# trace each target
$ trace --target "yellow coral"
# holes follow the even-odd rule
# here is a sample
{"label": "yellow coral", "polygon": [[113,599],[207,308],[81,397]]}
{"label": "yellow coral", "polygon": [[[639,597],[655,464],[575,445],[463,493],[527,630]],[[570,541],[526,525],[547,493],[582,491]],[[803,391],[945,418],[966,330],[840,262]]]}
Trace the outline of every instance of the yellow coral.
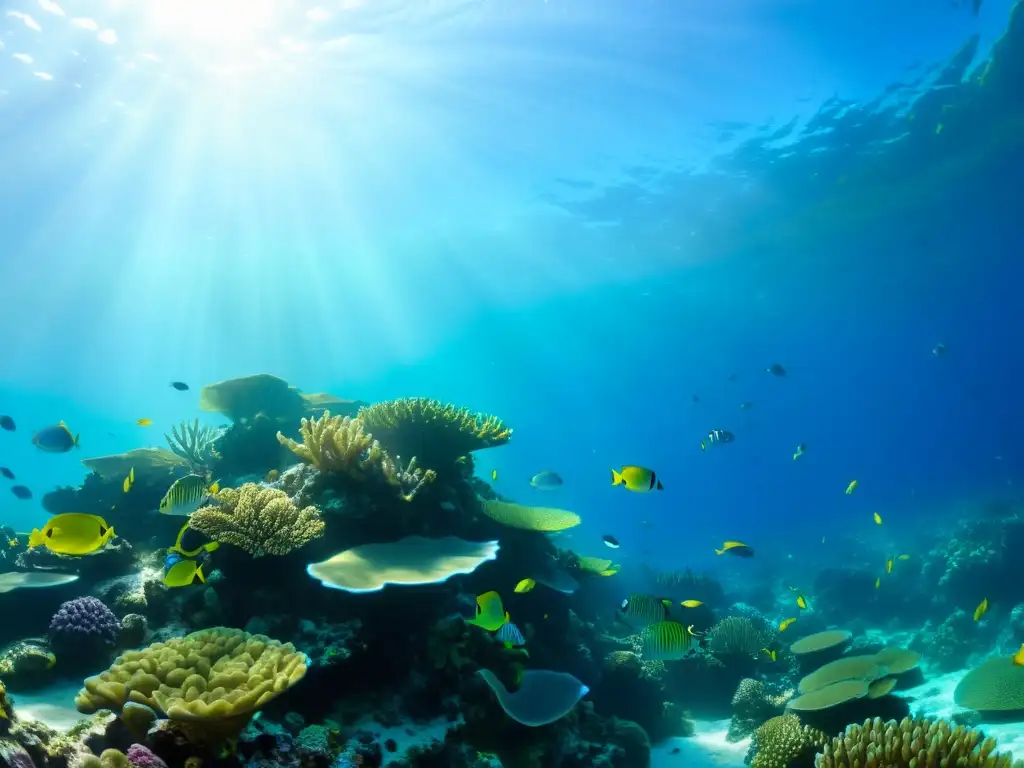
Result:
{"label": "yellow coral", "polygon": [[1024,763],[1012,761],[1012,754],[995,754],[996,742],[993,738],[985,739],[981,732],[964,726],[952,726],[948,721],[904,718],[898,725],[895,721],[884,722],[878,718],[859,725],[850,725],[844,734],[827,742],[817,760],[817,768],[890,768],[946,766],[957,766],[961,768],[1021,768]]}
{"label": "yellow coral", "polygon": [[238,734],[255,712],[299,681],[306,673],[308,658],[289,643],[284,644],[261,635],[251,635],[240,630],[218,627],[197,632],[138,650],[126,652],[117,658],[109,669],[97,676],[87,678],[74,703],[80,712],[90,714],[102,709],[120,710],[129,702],[145,705],[173,721],[188,725],[194,735],[222,739]]}
{"label": "yellow coral", "polygon": [[440,469],[448,468],[460,457],[476,450],[506,444],[513,433],[498,417],[474,413],[469,410],[428,398],[404,398],[378,403],[360,410],[359,417],[370,431],[391,451],[400,455],[415,455],[427,466]]}
{"label": "yellow coral", "polygon": [[219,505],[200,508],[190,516],[189,527],[216,541],[237,546],[255,557],[266,555],[285,555],[323,535],[325,524],[317,508],[309,506],[299,510],[283,490],[265,488],[253,483],[246,483],[238,489],[225,488],[214,496]]}
{"label": "yellow coral", "polygon": [[802,725],[796,715],[786,714],[769,719],[754,732],[753,742],[756,750],[750,768],[785,768],[790,762],[812,754],[827,741],[826,734]]}

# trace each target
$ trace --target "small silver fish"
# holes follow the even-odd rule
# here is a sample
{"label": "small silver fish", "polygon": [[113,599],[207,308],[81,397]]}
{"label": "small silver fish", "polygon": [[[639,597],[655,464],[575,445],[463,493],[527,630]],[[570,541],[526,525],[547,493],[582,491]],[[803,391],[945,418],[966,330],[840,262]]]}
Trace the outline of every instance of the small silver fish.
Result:
{"label": "small silver fish", "polygon": [[556,472],[550,470],[546,470],[540,472],[530,479],[530,483],[533,488],[540,490],[552,490],[562,486],[564,482]]}

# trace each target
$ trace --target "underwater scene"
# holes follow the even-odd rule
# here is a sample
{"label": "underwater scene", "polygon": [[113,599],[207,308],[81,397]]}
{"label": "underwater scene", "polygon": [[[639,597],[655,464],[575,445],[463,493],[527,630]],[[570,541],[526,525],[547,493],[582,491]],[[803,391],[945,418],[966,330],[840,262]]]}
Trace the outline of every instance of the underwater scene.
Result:
{"label": "underwater scene", "polygon": [[0,0],[0,768],[743,768],[1024,768],[1024,0],[422,0]]}

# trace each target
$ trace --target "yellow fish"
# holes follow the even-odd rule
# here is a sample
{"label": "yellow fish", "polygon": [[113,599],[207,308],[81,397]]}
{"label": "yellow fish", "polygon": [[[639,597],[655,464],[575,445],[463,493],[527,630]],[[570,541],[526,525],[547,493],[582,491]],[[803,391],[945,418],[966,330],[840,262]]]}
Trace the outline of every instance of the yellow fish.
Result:
{"label": "yellow fish", "polygon": [[193,560],[181,560],[170,568],[166,573],[163,579],[163,583],[169,587],[183,587],[198,583],[205,583],[205,577],[202,570],[202,566]]}
{"label": "yellow fish", "polygon": [[876,577],[875,584],[875,589],[881,588],[880,587],[881,581],[880,577]]}
{"label": "yellow fish", "polygon": [[683,601],[680,603],[682,607],[691,608],[695,608],[703,605],[703,602],[698,600],[692,599]]}
{"label": "yellow fish", "polygon": [[653,490],[664,490],[663,485],[656,475],[655,471],[641,467],[631,465],[627,465],[618,470],[612,469],[612,486],[624,485],[630,491],[643,493]]}
{"label": "yellow fish", "polygon": [[892,574],[894,562],[892,558],[886,559],[886,574]]}
{"label": "yellow fish", "polygon": [[153,423],[151,419],[147,418],[141,418],[136,421],[136,425],[141,426],[149,426]]}
{"label": "yellow fish", "polygon": [[528,578],[523,578],[516,586],[514,590],[515,593],[529,593],[536,585],[535,580]]}
{"label": "yellow fish", "polygon": [[846,495],[851,495],[858,486],[858,481],[854,480],[850,482],[845,491]]}
{"label": "yellow fish", "polygon": [[18,546],[19,542],[19,538],[15,537],[13,538],[12,538],[8,541],[8,545],[10,548],[14,548]]}
{"label": "yellow fish", "polygon": [[220,544],[216,541],[212,541],[201,545],[193,550],[184,550],[182,547],[183,538],[188,530],[190,530],[189,521],[186,521],[178,533],[175,544],[168,548],[168,552],[176,552],[187,558],[196,557],[201,551],[214,552],[219,548]]}
{"label": "yellow fish", "polygon": [[899,560],[904,561],[908,560],[912,557],[908,554],[900,554],[898,557]]}
{"label": "yellow fish", "polygon": [[754,550],[742,542],[736,541],[725,541],[720,549],[715,549],[715,553],[720,556],[727,553],[738,557],[747,558],[754,556]]}
{"label": "yellow fish", "polygon": [[1013,655],[1012,660],[1014,665],[1020,666],[1024,666],[1024,644],[1022,644],[1021,648]]}
{"label": "yellow fish", "polygon": [[279,479],[280,475],[280,471],[276,469],[272,469],[267,473],[266,477],[266,481],[270,483],[274,482]]}
{"label": "yellow fish", "polygon": [[784,631],[790,626],[797,620],[795,617],[785,619],[779,623],[779,628],[780,632]]}
{"label": "yellow fish", "polygon": [[805,599],[802,595],[798,595],[796,603],[800,609],[807,609],[807,603]]}
{"label": "yellow fish", "polygon": [[881,516],[878,512],[874,512],[873,515],[873,519],[876,525],[881,525],[883,524],[883,520]]}
{"label": "yellow fish", "polygon": [[606,569],[598,573],[598,575],[607,577],[612,576],[620,572],[621,568],[621,564],[613,564]]}
{"label": "yellow fish", "polygon": [[80,513],[65,513],[51,518],[42,529],[33,529],[29,536],[28,547],[44,546],[49,550],[58,554],[77,555],[85,555],[103,548],[115,535],[113,528],[102,518],[95,515]]}
{"label": "yellow fish", "polygon": [[765,652],[768,656],[772,662],[776,662],[777,654],[775,650],[771,650],[767,648],[760,649]]}
{"label": "yellow fish", "polygon": [[987,613],[988,607],[988,602],[987,598],[984,598],[974,611],[973,617],[974,621],[978,621]]}
{"label": "yellow fish", "polygon": [[126,493],[130,491],[133,486],[135,481],[134,468],[132,467],[123,482],[123,491]]}
{"label": "yellow fish", "polygon": [[492,481],[497,481],[498,477],[498,473],[497,469],[493,469],[491,472],[491,477]]}
{"label": "yellow fish", "polygon": [[476,615],[471,619],[467,619],[466,623],[472,624],[494,633],[502,626],[509,621],[509,614],[505,611],[499,594],[495,591],[490,591],[476,597]]}

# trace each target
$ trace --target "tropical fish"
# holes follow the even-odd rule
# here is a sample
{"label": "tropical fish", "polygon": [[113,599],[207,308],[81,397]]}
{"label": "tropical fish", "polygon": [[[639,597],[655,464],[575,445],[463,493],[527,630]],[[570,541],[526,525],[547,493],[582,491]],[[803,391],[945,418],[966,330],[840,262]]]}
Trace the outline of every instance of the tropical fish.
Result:
{"label": "tropical fish", "polygon": [[115,536],[114,529],[102,518],[95,515],[80,513],[64,513],[51,518],[42,529],[33,529],[29,536],[28,547],[44,546],[54,553],[73,555],[86,555],[102,548]]}
{"label": "tropical fish", "polygon": [[803,610],[807,610],[807,603],[805,599],[802,595],[798,595],[797,598],[796,603],[799,608]]}
{"label": "tropical fish", "polygon": [[987,598],[984,598],[974,611],[973,616],[974,621],[979,621],[987,612],[989,606]]}
{"label": "tropical fish", "polygon": [[790,626],[797,620],[795,617],[785,619],[779,623],[779,628],[780,632],[784,631]]}
{"label": "tropical fish", "polygon": [[139,426],[143,426],[143,427],[152,425],[152,420],[148,418],[139,418],[135,423]]}
{"label": "tropical fish", "polygon": [[881,516],[878,512],[874,512],[873,515],[873,519],[876,525],[881,525],[883,524],[883,520]]}
{"label": "tropical fish", "polygon": [[912,557],[908,554],[900,554],[897,559],[904,561],[908,560]]}
{"label": "tropical fish", "polygon": [[176,564],[185,559],[182,555],[169,549],[164,559],[164,570],[165,572]]}
{"label": "tropical fish", "polygon": [[181,587],[188,586],[199,583],[206,583],[201,564],[194,560],[189,560],[185,559],[176,563],[164,574],[163,583],[169,587]]}
{"label": "tropical fish", "polygon": [[277,481],[280,477],[280,471],[276,469],[271,469],[266,476],[266,482],[271,483]]}
{"label": "tropical fish", "polygon": [[19,540],[17,537],[13,537],[8,540],[8,544],[9,548],[16,548],[19,544]]}
{"label": "tropical fish", "polygon": [[179,391],[189,391],[189,386],[187,383],[179,381],[170,382],[170,386]]}
{"label": "tropical fish", "polygon": [[706,439],[700,442],[700,447],[702,451],[706,451],[707,447],[713,445],[730,443],[734,441],[734,434],[726,430],[715,429],[710,431]]}
{"label": "tropical fish", "polygon": [[492,469],[491,474],[491,480],[493,481],[497,481],[498,477],[498,473],[497,469]]}
{"label": "tropical fish", "polygon": [[893,570],[894,562],[892,558],[888,558],[886,561],[886,574],[891,574]]}
{"label": "tropical fish", "polygon": [[774,363],[766,368],[766,372],[768,372],[777,377],[783,377],[787,376],[787,371],[780,363]]}
{"label": "tropical fish", "polygon": [[73,448],[79,447],[79,435],[73,435],[64,422],[60,421],[58,425],[46,427],[38,431],[32,438],[32,443],[42,451],[52,453],[64,453],[69,451]]}
{"label": "tropical fish", "polygon": [[689,629],[677,622],[671,621],[661,621],[648,626],[641,634],[641,655],[645,661],[658,660],[679,660],[694,652],[694,636]]}
{"label": "tropical fish", "polygon": [[15,485],[11,487],[12,494],[20,500],[28,500],[32,498],[32,493],[30,489],[23,485]]}
{"label": "tropical fish", "polygon": [[602,540],[604,544],[610,548],[616,549],[620,547],[618,540],[614,536],[608,535],[602,536]]}
{"label": "tropical fish", "polygon": [[502,626],[509,621],[509,614],[505,611],[499,594],[495,591],[490,591],[480,595],[476,599],[476,612],[474,618],[466,619],[466,623],[472,624],[494,633]]}
{"label": "tropical fish", "polygon": [[632,626],[641,627],[664,621],[668,618],[668,609],[671,605],[671,601],[644,594],[630,595],[621,602],[619,609],[619,614],[625,622]]}
{"label": "tropical fish", "polygon": [[1024,666],[1024,644],[1022,644],[1021,648],[1013,655],[1012,660],[1014,665],[1020,666]]}
{"label": "tropical fish", "polygon": [[186,516],[199,509],[210,495],[216,494],[220,486],[216,483],[207,487],[209,478],[201,475],[190,474],[176,480],[170,487],[159,504],[159,510],[160,514],[182,515]]}
{"label": "tropical fish", "polygon": [[695,608],[703,605],[703,602],[698,600],[692,599],[681,601],[680,606],[688,608]]}
{"label": "tropical fish", "polygon": [[15,572],[0,573],[0,594],[4,594],[18,589],[55,587],[78,581],[79,575],[42,571]]}
{"label": "tropical fish", "polygon": [[529,578],[523,578],[516,586],[514,590],[515,593],[529,593],[536,585],[536,581]]}
{"label": "tropical fish", "polygon": [[876,577],[875,584],[875,589],[881,588],[880,587],[881,581],[880,577]]}
{"label": "tropical fish", "polygon": [[851,495],[858,486],[858,481],[854,480],[850,482],[845,491],[846,495]]}
{"label": "tropical fish", "polygon": [[656,475],[656,471],[633,465],[625,465],[618,471],[612,469],[612,486],[624,485],[628,490],[641,493],[653,490],[664,490],[663,485]]}
{"label": "tropical fish", "polygon": [[932,354],[937,357],[941,357],[946,355],[947,349],[945,344],[941,343],[937,343],[932,350]]}
{"label": "tropical fish", "polygon": [[763,648],[760,650],[764,652],[769,657],[772,662],[775,662],[777,658],[777,654],[776,650],[774,650],[767,648]]}
{"label": "tropical fish", "polygon": [[734,541],[725,541],[720,549],[715,549],[716,555],[728,554],[744,558],[749,558],[754,556],[754,550],[742,542]]}
{"label": "tropical fish", "polygon": [[753,407],[753,403],[752,403],[748,401],[744,401],[746,402],[741,402],[739,406],[741,410],[748,410]]}
{"label": "tropical fish", "polygon": [[505,622],[498,630],[496,634],[497,638],[505,644],[508,648],[521,646],[525,644],[525,639],[522,633],[514,623],[510,622]]}
{"label": "tropical fish", "polygon": [[127,493],[131,490],[133,486],[135,481],[134,468],[132,467],[123,482],[123,492]]}
{"label": "tropical fish", "polygon": [[797,446],[792,458],[796,460],[803,456],[807,449],[806,444],[802,443]]}
{"label": "tropical fish", "polygon": [[184,557],[194,558],[203,551],[210,552],[216,551],[220,545],[218,541],[212,541],[201,544],[193,549],[185,549],[183,544],[186,534],[192,533],[197,537],[202,535],[190,528],[189,521],[187,520],[179,531],[175,543],[167,549],[169,553],[176,553]]}
{"label": "tropical fish", "polygon": [[9,468],[5,467],[0,467],[0,475],[6,478],[11,480],[15,479],[15,475]]}
{"label": "tropical fish", "polygon": [[620,572],[621,568],[621,564],[612,564],[607,568],[599,572],[598,575],[606,577],[615,575]]}
{"label": "tropical fish", "polygon": [[540,490],[552,490],[562,486],[564,482],[556,472],[549,470],[544,470],[533,476],[530,481],[530,485],[534,488]]}
{"label": "tropical fish", "polygon": [[2,415],[0,418],[0,428],[1,428],[7,431],[16,431],[16,426],[13,418],[7,415]]}

